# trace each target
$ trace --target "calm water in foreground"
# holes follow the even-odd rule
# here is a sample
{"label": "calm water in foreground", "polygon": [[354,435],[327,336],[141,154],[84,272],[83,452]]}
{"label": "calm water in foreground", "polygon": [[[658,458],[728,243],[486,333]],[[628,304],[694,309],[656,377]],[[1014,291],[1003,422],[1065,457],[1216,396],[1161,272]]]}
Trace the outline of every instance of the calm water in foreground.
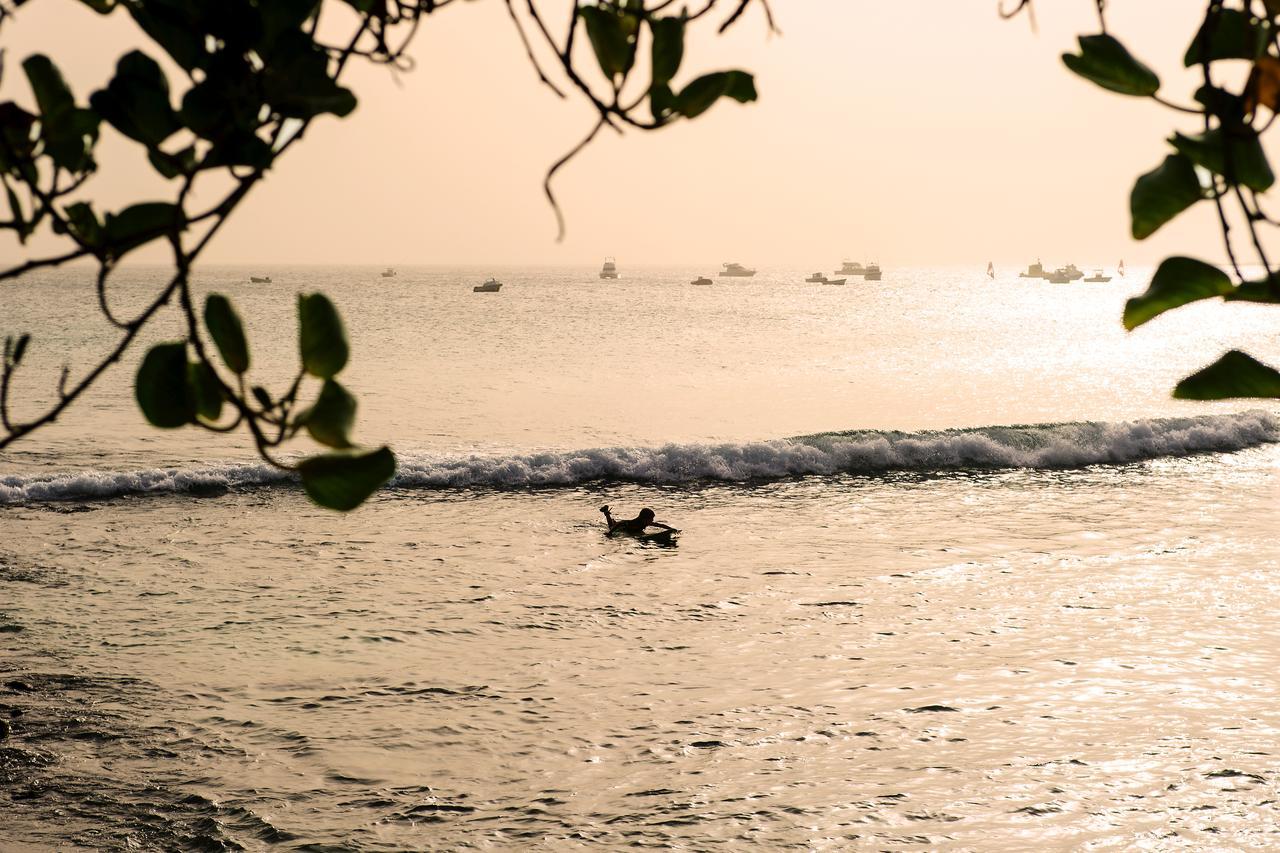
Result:
{"label": "calm water in foreground", "polygon": [[[1116,320],[1125,295],[1146,284],[1141,270],[1108,285],[1052,285],[954,270],[889,271],[879,284],[818,287],[792,269],[692,289],[693,270],[641,270],[606,285],[589,270],[493,270],[508,286],[496,296],[469,292],[490,270],[408,270],[386,282],[369,269],[265,268],[277,284],[251,287],[246,269],[209,268],[202,283],[230,293],[254,319],[251,338],[266,381],[292,369],[292,292],[323,288],[345,310],[356,350],[348,382],[362,398],[360,437],[396,445],[403,474],[360,512],[341,517],[315,509],[230,440],[144,429],[126,394],[132,367],[118,371],[66,421],[0,460],[0,714],[19,713],[0,749],[0,849],[382,850],[637,847],[692,849],[1273,849],[1280,845],[1280,488],[1280,415],[1244,405],[1187,405],[1166,398],[1171,383],[1232,345],[1275,357],[1280,335],[1266,310],[1200,306],[1126,337]],[[0,331],[38,330],[22,400],[40,399],[67,351],[86,355],[110,337],[78,303],[88,292],[83,274],[61,272],[0,290]],[[597,506],[649,507],[685,532],[674,549],[603,538]],[[143,268],[120,274],[120,304],[140,301],[162,271]]]}

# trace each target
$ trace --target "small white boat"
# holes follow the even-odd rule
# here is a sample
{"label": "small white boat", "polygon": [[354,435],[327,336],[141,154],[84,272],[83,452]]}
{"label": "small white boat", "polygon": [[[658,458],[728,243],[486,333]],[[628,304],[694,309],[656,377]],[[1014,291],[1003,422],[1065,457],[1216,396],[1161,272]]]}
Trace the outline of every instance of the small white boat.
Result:
{"label": "small white boat", "polygon": [[1084,273],[1073,264],[1069,264],[1059,270],[1061,272],[1068,276],[1069,281],[1073,281],[1078,280],[1084,277]]}
{"label": "small white boat", "polygon": [[735,263],[725,263],[722,270],[718,273],[720,277],[751,277],[756,274],[756,270],[747,268],[741,264]]}
{"label": "small white boat", "polygon": [[473,292],[486,293],[493,292],[497,292],[502,288],[502,283],[498,281],[494,278],[490,277],[481,285],[473,286]]}
{"label": "small white boat", "polygon": [[712,285],[713,283],[712,279],[705,277],[698,277],[691,282],[692,285],[699,286],[705,286]]}
{"label": "small white boat", "polygon": [[251,283],[271,283],[272,281],[270,276],[261,277],[255,276],[250,276]]}
{"label": "small white boat", "polygon": [[842,262],[842,267],[834,274],[849,276],[862,276],[865,272],[863,265],[859,263],[846,260]]}
{"label": "small white boat", "polygon": [[396,277],[398,273],[391,267],[389,267],[380,273],[381,277],[386,278]]}
{"label": "small white boat", "polygon": [[1098,269],[1094,271],[1093,275],[1083,279],[1084,282],[1101,283],[1108,282],[1112,280],[1111,276],[1104,275],[1102,269]]}
{"label": "small white boat", "polygon": [[1046,275],[1045,278],[1049,283],[1057,283],[1055,284],[1069,283],[1073,280],[1069,271],[1065,268],[1058,268],[1058,269]]}
{"label": "small white boat", "polygon": [[615,279],[619,278],[614,257],[607,257],[599,274],[599,279]]}

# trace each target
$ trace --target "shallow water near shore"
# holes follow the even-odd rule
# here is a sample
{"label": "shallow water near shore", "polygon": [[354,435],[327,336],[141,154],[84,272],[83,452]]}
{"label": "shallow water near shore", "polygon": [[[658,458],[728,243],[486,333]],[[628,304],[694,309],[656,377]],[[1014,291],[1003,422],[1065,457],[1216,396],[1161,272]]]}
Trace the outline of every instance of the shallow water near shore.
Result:
{"label": "shallow water near shore", "polygon": [[[835,288],[801,290],[778,273],[689,309],[707,328],[693,361],[593,306],[692,299],[666,271],[601,292],[560,270],[527,282],[539,299],[485,310],[453,298],[444,273],[421,274],[425,305],[452,318],[392,379],[382,376],[417,321],[403,307],[351,308],[358,375],[367,378],[361,435],[397,437],[407,463],[401,480],[349,517],[316,510],[288,483],[261,484],[235,449],[147,431],[104,393],[88,414],[0,468],[0,705],[14,732],[0,743],[1,848],[390,850],[621,847],[824,849],[1272,848],[1277,846],[1280,565],[1276,415],[1238,405],[1175,405],[1156,384],[1223,345],[1274,344],[1274,332],[1259,324],[1221,332],[1189,322],[1179,342],[1125,337],[1108,324],[1124,294],[1002,282],[992,295],[959,273],[921,272],[816,311]],[[674,549],[603,537],[597,506],[648,507],[684,531]],[[571,357],[593,317],[631,385],[593,395],[600,367]],[[461,327],[468,312],[504,333],[477,356],[500,371],[471,370]],[[1071,344],[1038,339],[1025,320],[1046,309],[1071,328]],[[97,489],[143,470],[176,472],[155,489]],[[645,357],[659,368],[649,379],[625,366]],[[529,326],[553,301],[559,324]],[[340,274],[321,270],[314,283],[329,290]],[[991,426],[1041,422],[1029,432]]]}

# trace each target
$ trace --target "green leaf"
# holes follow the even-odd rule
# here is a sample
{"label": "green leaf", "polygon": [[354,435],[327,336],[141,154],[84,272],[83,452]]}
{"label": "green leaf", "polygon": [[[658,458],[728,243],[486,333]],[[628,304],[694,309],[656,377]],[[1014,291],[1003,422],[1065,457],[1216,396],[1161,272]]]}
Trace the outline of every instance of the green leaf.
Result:
{"label": "green leaf", "polygon": [[250,358],[246,337],[241,319],[228,298],[221,294],[209,294],[206,299],[204,310],[204,319],[206,327],[228,369],[238,375],[244,374],[250,367]]}
{"label": "green leaf", "polygon": [[113,9],[115,4],[114,0],[81,0],[84,4],[100,14],[105,14],[110,13]]}
{"label": "green leaf", "polygon": [[36,122],[36,117],[12,102],[5,102],[0,105],[0,172],[16,171],[20,165],[28,164],[33,154],[35,145],[32,132]]}
{"label": "green leaf", "polygon": [[309,37],[299,31],[278,41],[263,72],[263,88],[265,99],[281,116],[305,119],[324,113],[329,113],[342,117],[353,111],[356,105],[355,96],[329,76],[329,56],[314,44]]}
{"label": "green leaf", "polygon": [[1111,35],[1079,36],[1080,54],[1062,54],[1062,60],[1070,70],[1104,88],[1117,93],[1134,96],[1152,96],[1158,91],[1160,84],[1159,78],[1152,70],[1132,56],[1124,46]]}
{"label": "green leaf", "polygon": [[23,67],[37,101],[41,116],[45,119],[69,112],[75,108],[73,96],[60,71],[48,57],[42,54],[34,54],[23,62]]}
{"label": "green leaf", "polygon": [[327,380],[342,370],[348,360],[349,348],[344,327],[335,306],[326,296],[320,293],[298,295],[298,307],[300,326],[300,347],[302,363],[307,373]]}
{"label": "green leaf", "polygon": [[676,109],[676,98],[669,85],[664,84],[651,87],[649,94],[650,107],[652,115],[655,121],[662,121],[672,114]]}
{"label": "green leaf", "polygon": [[1254,23],[1249,15],[1240,10],[1227,8],[1207,16],[1185,54],[1184,65],[1189,68],[1206,61],[1210,62],[1221,59],[1239,59],[1254,60],[1264,52],[1267,44],[1269,27],[1264,22]]}
{"label": "green leaf", "polygon": [[595,6],[582,6],[577,12],[585,23],[588,36],[602,71],[611,80],[617,76],[626,74],[634,64],[635,43],[628,36],[626,19],[631,18],[630,24],[634,27],[635,21],[633,17],[611,7]]}
{"label": "green leaf", "polygon": [[165,152],[158,148],[151,149],[148,153],[148,159],[155,170],[165,178],[170,179],[193,172],[197,166],[195,145],[190,145],[172,154]]}
{"label": "green leaf", "polygon": [[211,367],[203,362],[190,362],[187,371],[187,402],[189,419],[194,422],[197,415],[211,421],[215,421],[221,413],[223,401],[222,392],[215,374]]}
{"label": "green leaf", "polygon": [[172,0],[148,0],[148,2],[127,2],[122,4],[142,30],[164,49],[180,66],[189,71],[204,66],[210,57],[205,48],[205,39],[208,29],[197,15],[202,4]]}
{"label": "green leaf", "polygon": [[350,434],[356,418],[357,401],[344,387],[334,380],[325,380],[316,402],[297,417],[297,424],[305,426],[309,434],[318,442],[334,448],[351,448]]}
{"label": "green leaf", "polygon": [[115,75],[106,88],[93,94],[90,99],[91,106],[109,123],[126,136],[150,147],[157,146],[174,133],[181,129],[182,125],[170,102],[169,84],[159,65],[149,57],[139,51],[130,51],[118,61]]}
{"label": "green leaf", "polygon": [[1233,124],[1242,121],[1246,112],[1246,107],[1244,98],[1219,87],[1210,85],[1201,85],[1194,94],[1194,99],[1203,106],[1212,115],[1216,116],[1225,124]]}
{"label": "green leaf", "polygon": [[133,249],[183,226],[179,208],[174,204],[163,202],[151,202],[132,205],[115,215],[107,214],[103,230],[107,252],[116,259]]}
{"label": "green leaf", "polygon": [[1274,183],[1275,177],[1256,132],[1247,127],[1228,133],[1220,127],[1200,135],[1188,136],[1176,132],[1170,143],[1194,163],[1258,192],[1263,192]]}
{"label": "green leaf", "polygon": [[66,207],[64,213],[72,234],[85,246],[96,249],[100,245],[103,238],[102,228],[90,204],[85,202],[77,202]]}
{"label": "green leaf", "polygon": [[1239,350],[1232,350],[1225,354],[1216,362],[1179,382],[1172,393],[1175,398],[1193,400],[1214,400],[1249,397],[1264,398],[1280,398],[1280,373]]}
{"label": "green leaf", "polygon": [[685,29],[684,18],[672,17],[653,19],[649,23],[652,34],[652,87],[668,84],[678,71],[683,57]]}
{"label": "green leaf", "polygon": [[45,151],[57,165],[75,173],[87,171],[93,167],[92,150],[98,136],[99,119],[93,111],[75,107],[74,99],[60,72],[48,57],[37,53],[22,63],[40,108],[41,137],[45,144]]}
{"label": "green leaf", "polygon": [[1170,257],[1161,262],[1146,293],[1126,301],[1123,318],[1125,329],[1131,330],[1164,312],[1198,300],[1226,295],[1232,291],[1231,282],[1227,275],[1209,264],[1187,257]]}
{"label": "green leaf", "polygon": [[1266,280],[1245,282],[1240,285],[1224,296],[1224,301],[1243,301],[1259,303],[1280,304],[1280,272],[1272,275],[1272,283]]}
{"label": "green leaf", "polygon": [[340,451],[311,457],[302,461],[298,467],[306,493],[316,504],[343,512],[356,508],[395,474],[396,460],[390,449],[384,446],[376,450]]}
{"label": "green leaf", "polygon": [[1130,206],[1133,237],[1138,240],[1146,239],[1163,225],[1203,197],[1202,190],[1193,163],[1182,154],[1169,154],[1158,168],[1137,178],[1130,197]]}
{"label": "green leaf", "polygon": [[728,97],[741,103],[753,101],[757,98],[753,77],[749,73],[735,70],[723,72],[716,72],[701,76],[693,81],[677,95],[677,111],[687,118],[694,118],[707,110],[721,97]]}
{"label": "green leaf", "polygon": [[187,365],[186,346],[184,342],[170,342],[155,345],[147,353],[138,370],[135,381],[135,396],[144,416],[152,425],[162,428],[178,428],[190,422],[190,412],[187,393]]}

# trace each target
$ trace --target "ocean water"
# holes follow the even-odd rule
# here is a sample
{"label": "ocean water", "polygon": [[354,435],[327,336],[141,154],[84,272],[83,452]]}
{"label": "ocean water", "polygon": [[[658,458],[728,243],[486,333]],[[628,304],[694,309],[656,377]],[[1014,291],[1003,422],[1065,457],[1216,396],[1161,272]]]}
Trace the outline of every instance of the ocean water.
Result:
{"label": "ocean water", "polygon": [[[249,317],[256,377],[279,386],[295,367],[293,293],[323,289],[345,311],[354,357],[344,381],[361,397],[359,438],[392,443],[402,458],[399,477],[356,514],[319,511],[232,438],[145,428],[128,395],[137,352],[61,422],[0,457],[0,715],[13,731],[0,742],[0,850],[386,850],[647,848],[809,850],[1272,849],[1280,845],[1280,678],[1279,414],[1273,405],[1178,403],[1167,396],[1174,381],[1232,346],[1275,357],[1280,341],[1272,313],[1258,306],[1193,306],[1126,336],[1117,321],[1124,297],[1146,286],[1145,269],[1105,285],[1056,285],[959,269],[887,269],[883,281],[823,288],[792,268],[691,288],[699,269],[628,268],[619,282],[599,282],[593,269],[407,269],[386,281],[373,268],[204,268],[199,287],[230,293]],[[82,365],[112,337],[93,312],[86,271],[63,269],[0,288],[0,332],[35,331],[28,371],[16,384],[19,411],[48,397],[63,360]],[[674,548],[605,538],[597,508],[608,502],[622,515],[646,505],[683,532]],[[162,267],[121,270],[111,298],[124,314],[162,281]],[[498,295],[469,290],[490,273],[507,283]]]}

